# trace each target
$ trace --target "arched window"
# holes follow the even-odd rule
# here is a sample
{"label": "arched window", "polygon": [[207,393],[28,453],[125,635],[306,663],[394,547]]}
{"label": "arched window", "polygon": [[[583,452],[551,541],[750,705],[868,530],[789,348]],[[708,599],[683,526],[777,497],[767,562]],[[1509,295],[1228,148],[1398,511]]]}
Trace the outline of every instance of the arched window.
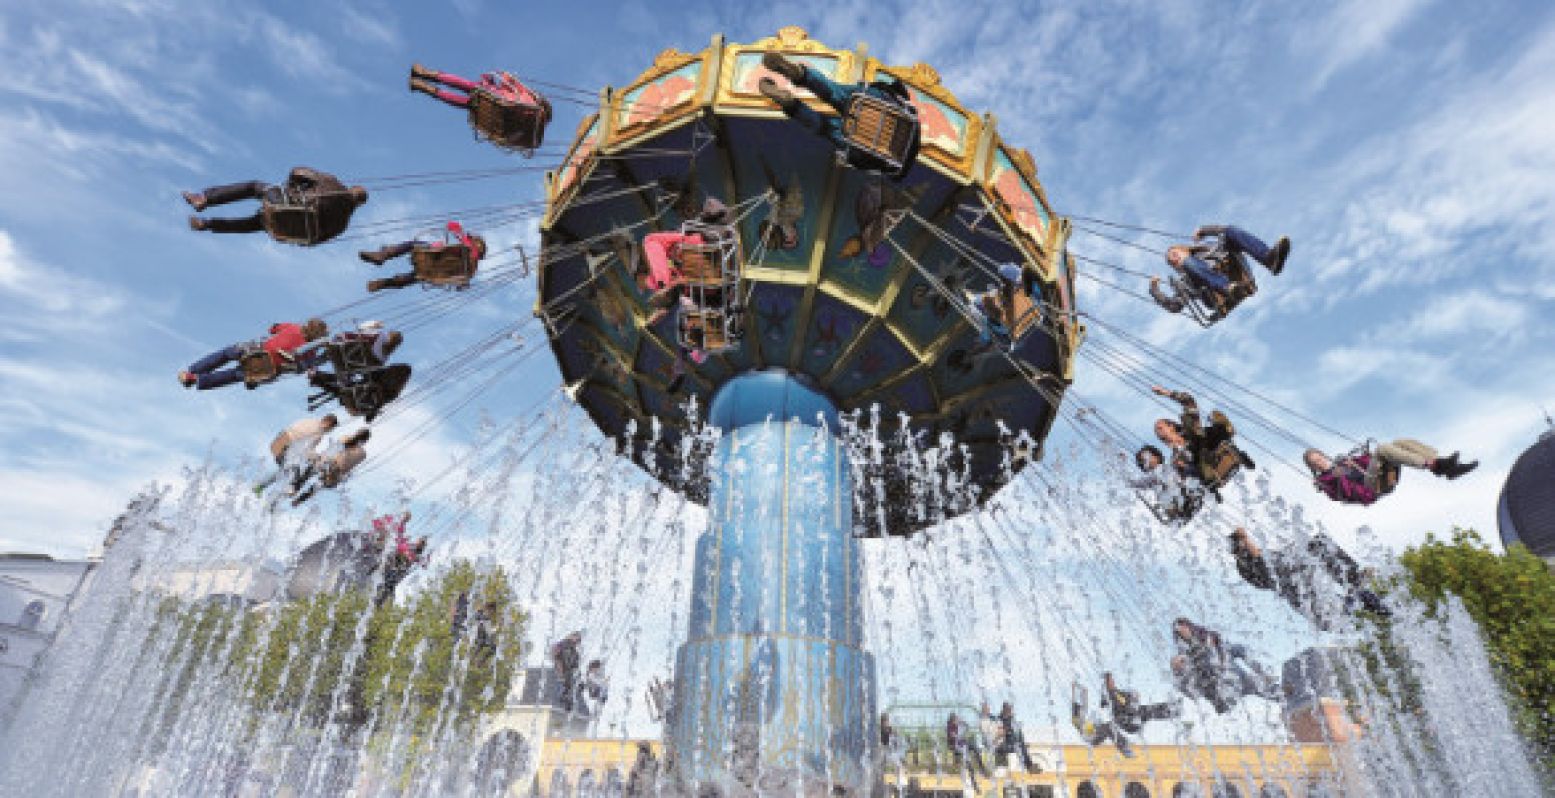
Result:
{"label": "arched window", "polygon": [[1075,798],[1103,798],[1102,792],[1094,783],[1089,780],[1085,780],[1080,782],[1076,789]]}
{"label": "arched window", "polygon": [[616,768],[611,768],[607,773],[602,793],[605,798],[622,798],[625,794],[625,783],[620,770]]}
{"label": "arched window", "polygon": [[1259,798],[1289,798],[1287,791],[1280,785],[1266,782],[1261,787],[1259,791]]}
{"label": "arched window", "polygon": [[1240,790],[1236,785],[1226,781],[1218,781],[1212,785],[1212,798],[1242,798]]}
{"label": "arched window", "polygon": [[1132,781],[1126,784],[1123,791],[1123,798],[1151,798],[1151,794],[1148,788],[1140,782]]}
{"label": "arched window", "polygon": [[1171,794],[1171,798],[1203,798],[1204,792],[1202,788],[1196,783],[1192,782],[1181,782],[1174,786]]}
{"label": "arched window", "polygon": [[476,792],[483,795],[506,794],[512,786],[525,776],[529,769],[531,752],[527,739],[515,730],[507,729],[492,735],[483,743],[476,757],[474,779],[479,788]]}
{"label": "arched window", "polygon": [[548,798],[572,798],[572,793],[570,787],[570,783],[564,770],[559,768],[553,771]]}
{"label": "arched window", "polygon": [[598,793],[598,788],[594,771],[586,769],[579,775],[576,790],[576,798],[599,798]]}

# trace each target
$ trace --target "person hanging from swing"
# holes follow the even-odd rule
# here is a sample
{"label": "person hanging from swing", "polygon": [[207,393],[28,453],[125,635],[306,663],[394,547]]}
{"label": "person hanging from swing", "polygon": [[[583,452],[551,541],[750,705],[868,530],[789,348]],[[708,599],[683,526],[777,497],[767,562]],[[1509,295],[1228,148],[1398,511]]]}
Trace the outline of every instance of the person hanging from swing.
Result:
{"label": "person hanging from swing", "polygon": [[1020,336],[1041,316],[1032,299],[1040,294],[1035,275],[1017,263],[1007,262],[998,266],[996,283],[989,291],[970,296],[972,306],[979,314],[979,343],[971,353],[977,355],[991,350],[996,346],[1008,352]]}
{"label": "person hanging from swing", "polygon": [[1204,699],[1211,703],[1218,715],[1227,712],[1244,696],[1258,696],[1273,701],[1280,700],[1279,683],[1260,663],[1252,659],[1249,649],[1244,645],[1224,641],[1220,633],[1179,617],[1172,624],[1172,637],[1178,653],[1172,657],[1171,666],[1175,687],[1186,695]]}
{"label": "person hanging from swing", "polygon": [[355,210],[368,201],[368,192],[361,186],[347,187],[334,175],[300,165],[292,169],[285,183],[279,186],[253,181],[211,187],[199,192],[183,192],[183,198],[198,213],[212,207],[250,199],[260,200],[261,208],[249,216],[237,218],[208,218],[197,215],[189,216],[190,229],[215,233],[250,233],[264,231],[277,241],[307,246],[315,245],[337,237],[345,231]]}
{"label": "person hanging from swing", "polygon": [[1138,477],[1125,477],[1127,484],[1141,493],[1142,499],[1161,522],[1176,525],[1184,524],[1191,520],[1202,507],[1204,490],[1197,477],[1168,464],[1164,453],[1154,445],[1146,444],[1135,451],[1134,462],[1141,473]]}
{"label": "person hanging from swing", "polygon": [[1211,412],[1207,426],[1191,393],[1168,390],[1159,386],[1151,386],[1156,395],[1172,399],[1181,405],[1182,411],[1179,420],[1159,419],[1154,424],[1155,437],[1171,449],[1171,465],[1182,475],[1195,478],[1219,500],[1218,492],[1240,468],[1256,469],[1254,461],[1233,442],[1235,432],[1233,424],[1225,414],[1218,410]]}
{"label": "person hanging from swing", "polygon": [[1263,265],[1275,276],[1281,273],[1290,250],[1290,240],[1283,236],[1271,247],[1242,228],[1229,225],[1206,225],[1195,229],[1192,243],[1172,245],[1166,250],[1165,259],[1177,275],[1171,294],[1162,290],[1160,277],[1150,278],[1150,293],[1155,302],[1169,312],[1178,313],[1188,310],[1199,317],[1193,302],[1199,301],[1206,309],[1201,321],[1212,323],[1224,317],[1244,299],[1256,292],[1256,282],[1246,264],[1245,257],[1249,257]]}
{"label": "person hanging from swing", "polygon": [[1329,620],[1318,591],[1318,572],[1324,573],[1345,591],[1343,605],[1348,610],[1358,607],[1381,617],[1390,617],[1391,611],[1378,594],[1371,590],[1369,574],[1349,554],[1327,535],[1321,533],[1284,548],[1266,550],[1255,542],[1245,528],[1237,527],[1228,538],[1238,574],[1246,582],[1257,589],[1274,591],[1296,610],[1324,629],[1328,628]]}
{"label": "person hanging from swing", "polygon": [[389,359],[403,342],[403,333],[386,329],[380,321],[371,320],[360,323],[356,330],[336,334],[324,345],[308,353],[305,363],[310,384],[319,391],[309,397],[309,409],[317,409],[331,401],[336,401],[349,413],[372,422],[386,405],[399,397],[412,375],[411,365],[401,363],[390,363]]}
{"label": "person hanging from swing", "polygon": [[808,90],[836,112],[838,116],[822,115],[770,77],[764,77],[757,83],[760,93],[777,104],[787,116],[833,144],[846,164],[862,170],[880,172],[899,180],[910,171],[920,148],[920,127],[909,89],[901,80],[889,76],[864,83],[838,84],[808,65],[793,61],[780,54],[769,52],[762,56],[762,66],[781,76],[794,86]]}
{"label": "person hanging from swing", "polygon": [[[640,255],[633,256],[637,263],[636,270],[643,283],[651,293],[647,303],[652,310],[644,326],[652,327],[680,305],[685,293],[687,260],[682,249],[711,243],[703,232],[683,230],[650,233],[642,239]],[[733,225],[732,213],[719,199],[709,197],[704,202],[698,221],[703,226],[723,227]]]}
{"label": "person hanging from swing", "polygon": [[1478,461],[1462,463],[1458,451],[1441,458],[1436,449],[1417,440],[1403,438],[1374,446],[1363,446],[1347,454],[1331,457],[1316,449],[1306,449],[1303,460],[1312,472],[1316,489],[1338,503],[1368,505],[1395,489],[1404,467],[1421,469],[1441,478],[1454,480],[1473,471],[1478,466]]}
{"label": "person hanging from swing", "polygon": [[365,461],[367,454],[365,446],[371,435],[370,430],[365,427],[334,443],[322,454],[315,454],[293,482],[291,505],[296,507],[307,501],[320,489],[335,489],[346,480],[355,468]]}
{"label": "person hanging from swing", "polygon": [[269,329],[270,336],[262,341],[232,344],[217,350],[196,361],[178,375],[179,382],[186,388],[210,390],[242,382],[251,389],[275,380],[282,374],[300,372],[298,350],[308,343],[324,337],[328,332],[328,327],[321,319],[313,318],[300,325],[293,323],[275,323]]}
{"label": "person hanging from swing", "polygon": [[411,91],[427,94],[451,106],[469,110],[471,125],[480,136],[501,147],[531,153],[543,143],[545,130],[552,116],[552,107],[546,98],[506,71],[483,73],[478,80],[473,81],[454,74],[430,69],[420,64],[411,66],[409,86]]}
{"label": "person hanging from swing", "polygon": [[389,260],[409,255],[414,269],[391,277],[369,280],[366,286],[368,292],[408,287],[417,284],[461,290],[469,286],[481,260],[487,252],[487,244],[482,236],[467,232],[458,221],[450,221],[436,237],[431,239],[413,239],[378,248],[359,252],[359,259],[375,266],[382,266]]}
{"label": "person hanging from swing", "polygon": [[1086,705],[1084,689],[1076,682],[1071,707],[1073,723],[1088,745],[1093,747],[1111,740],[1121,754],[1127,757],[1136,756],[1128,736],[1141,734],[1145,724],[1152,721],[1175,719],[1181,712],[1180,702],[1175,701],[1146,704],[1142,702],[1137,692],[1120,688],[1111,672],[1105,672],[1103,676],[1103,691],[1099,701],[1100,708],[1110,711],[1111,719],[1092,719]]}

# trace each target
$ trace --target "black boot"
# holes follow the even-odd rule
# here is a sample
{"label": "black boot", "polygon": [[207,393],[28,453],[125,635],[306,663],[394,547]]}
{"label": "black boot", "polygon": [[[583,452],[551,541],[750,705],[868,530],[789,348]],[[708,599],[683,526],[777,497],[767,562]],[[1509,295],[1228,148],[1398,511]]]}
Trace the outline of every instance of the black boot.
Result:
{"label": "black boot", "polygon": [[796,63],[777,53],[769,52],[762,55],[762,64],[765,68],[782,76],[794,84],[799,84],[803,77],[805,68],[802,64]]}
{"label": "black boot", "polygon": [[376,266],[382,266],[391,256],[385,247],[377,250],[365,250],[359,252],[359,258],[363,261]]}
{"label": "black boot", "polygon": [[1290,250],[1291,243],[1288,237],[1281,237],[1274,246],[1271,255],[1271,261],[1268,267],[1269,271],[1275,275],[1279,275],[1282,271]]}
{"label": "black boot", "polygon": [[798,101],[791,92],[783,88],[770,78],[763,77],[758,83],[758,89],[761,94],[777,103],[785,112],[790,113],[797,107]]}

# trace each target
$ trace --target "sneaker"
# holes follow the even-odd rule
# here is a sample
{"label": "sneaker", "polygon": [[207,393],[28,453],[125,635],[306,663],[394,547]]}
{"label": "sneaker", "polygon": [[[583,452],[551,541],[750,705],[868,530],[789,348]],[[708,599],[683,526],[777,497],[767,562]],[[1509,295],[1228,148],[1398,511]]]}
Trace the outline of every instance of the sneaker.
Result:
{"label": "sneaker", "polygon": [[205,210],[207,206],[207,201],[204,193],[182,191],[182,198],[197,212]]}
{"label": "sneaker", "polygon": [[1459,452],[1455,452],[1445,457],[1438,457],[1431,464],[1428,470],[1435,476],[1447,477],[1460,466],[1459,459],[1460,455]]}
{"label": "sneaker", "polygon": [[1271,262],[1268,267],[1270,272],[1275,275],[1279,275],[1282,271],[1290,250],[1291,244],[1289,238],[1282,236],[1276,243],[1271,252]]}
{"label": "sneaker", "polygon": [[758,83],[758,89],[761,94],[786,109],[793,105],[796,101],[791,92],[780,86],[770,78],[762,77]]}
{"label": "sneaker", "polygon": [[191,215],[188,220],[188,223],[191,230],[196,231],[203,231],[207,229],[207,225],[206,220],[199,216]]}
{"label": "sneaker", "polygon": [[762,55],[762,65],[767,69],[782,76],[791,82],[796,84],[800,82],[805,74],[803,65],[793,62],[779,53],[769,52]]}

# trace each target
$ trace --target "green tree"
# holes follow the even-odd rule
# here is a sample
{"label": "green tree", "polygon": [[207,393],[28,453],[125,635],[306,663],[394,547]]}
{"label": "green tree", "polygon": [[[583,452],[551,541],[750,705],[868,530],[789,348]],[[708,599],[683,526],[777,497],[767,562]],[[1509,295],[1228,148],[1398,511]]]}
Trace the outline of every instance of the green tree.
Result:
{"label": "green tree", "polygon": [[[526,616],[519,608],[505,572],[500,568],[481,570],[461,559],[438,573],[424,589],[411,593],[401,589],[399,599],[376,607],[368,590],[321,595],[248,612],[220,602],[163,602],[153,635],[173,635],[166,662],[175,668],[160,688],[170,694],[168,718],[177,714],[185,691],[197,672],[215,667],[252,702],[255,722],[265,713],[293,713],[313,727],[332,721],[357,725],[374,716],[396,719],[420,735],[430,731],[433,722],[459,723],[502,706],[519,666]],[[469,595],[469,610],[463,634],[455,634],[451,616],[461,593]]]}
{"label": "green tree", "polygon": [[1502,555],[1491,550],[1474,530],[1454,529],[1450,542],[1428,535],[1425,543],[1407,550],[1400,559],[1408,575],[1407,586],[1411,594],[1425,603],[1432,613],[1439,611],[1448,592],[1461,598],[1464,608],[1482,629],[1490,659],[1511,699],[1517,723],[1548,768],[1555,767],[1555,575],[1545,562],[1518,544]]}
{"label": "green tree", "polygon": [[[397,645],[384,638],[370,648],[365,661],[364,704],[375,712],[404,716],[418,733],[428,732],[441,714],[444,722],[468,720],[473,715],[499,709],[506,699],[522,655],[521,643],[527,616],[519,609],[506,573],[499,567],[483,573],[467,561],[454,562],[435,582],[417,594],[394,622],[405,624],[403,630],[384,627],[382,637],[401,636]],[[468,609],[462,633],[456,635],[452,619],[459,595],[468,595]],[[451,717],[448,702],[457,697]]]}

